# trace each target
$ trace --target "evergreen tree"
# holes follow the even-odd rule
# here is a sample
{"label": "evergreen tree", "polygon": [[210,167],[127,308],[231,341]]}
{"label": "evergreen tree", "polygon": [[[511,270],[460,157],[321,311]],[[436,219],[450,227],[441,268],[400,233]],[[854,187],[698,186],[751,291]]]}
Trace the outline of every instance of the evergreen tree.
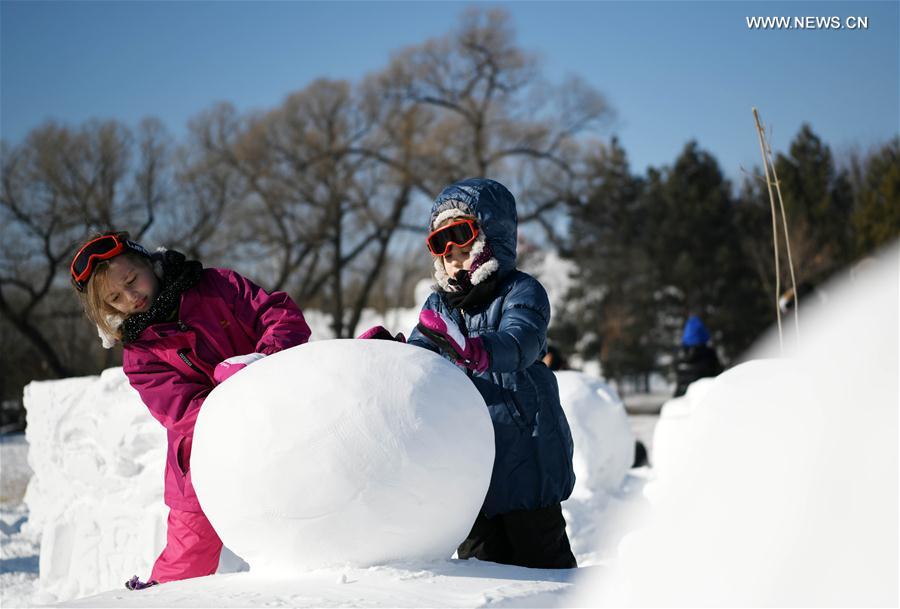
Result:
{"label": "evergreen tree", "polygon": [[900,234],[900,137],[896,137],[866,158],[860,170],[862,176],[854,194],[854,209],[852,217],[855,252],[858,256],[863,256],[883,245],[897,239]]}
{"label": "evergreen tree", "polygon": [[848,262],[852,258],[850,213],[852,208],[852,194],[848,177],[845,172],[837,172],[830,148],[821,141],[808,124],[803,124],[790,146],[788,156],[777,154],[775,163],[785,207],[792,244],[796,243],[797,254],[794,258],[799,274],[798,281],[819,281]]}
{"label": "evergreen tree", "polygon": [[685,319],[692,314],[700,315],[712,333],[716,344],[728,360],[743,351],[760,332],[765,322],[761,321],[765,304],[756,274],[739,247],[740,237],[735,203],[732,198],[730,183],[724,178],[715,157],[699,148],[696,142],[689,142],[671,168],[661,173],[651,171],[644,194],[647,228],[645,239],[660,280],[655,301],[659,316],[657,331],[660,340],[675,346]]}
{"label": "evergreen tree", "polygon": [[576,348],[585,359],[599,358],[606,376],[618,380],[631,376],[645,374],[654,367],[656,350],[650,339],[654,322],[652,302],[652,269],[643,246],[643,227],[642,214],[638,204],[642,181],[631,175],[625,151],[614,137],[609,146],[602,146],[588,160],[590,178],[588,192],[582,205],[573,210],[571,223],[572,255],[578,265],[577,288],[573,296],[578,302],[576,318],[569,320],[570,334],[577,337]]}

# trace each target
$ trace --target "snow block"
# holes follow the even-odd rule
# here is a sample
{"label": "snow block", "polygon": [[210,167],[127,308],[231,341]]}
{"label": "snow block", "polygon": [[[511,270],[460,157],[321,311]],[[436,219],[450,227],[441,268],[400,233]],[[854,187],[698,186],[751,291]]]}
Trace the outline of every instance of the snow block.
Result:
{"label": "snow block", "polygon": [[468,533],[486,494],[494,460],[493,428],[484,401],[466,375],[447,360],[424,349],[390,341],[345,339],[314,342],[276,353],[242,370],[210,392],[197,420],[191,461],[192,481],[204,510],[225,544],[249,562],[252,571],[287,573],[334,564],[368,565],[396,559],[449,557]]}
{"label": "snow block", "polygon": [[165,430],[151,416],[135,391],[131,388],[121,368],[113,368],[97,376],[29,383],[24,392],[27,420],[28,460],[33,473],[24,500],[31,513],[23,531],[41,543],[39,585],[45,602],[61,601],[119,587],[132,574],[148,575],[153,561],[164,545],[166,509],[162,498],[166,443]]}

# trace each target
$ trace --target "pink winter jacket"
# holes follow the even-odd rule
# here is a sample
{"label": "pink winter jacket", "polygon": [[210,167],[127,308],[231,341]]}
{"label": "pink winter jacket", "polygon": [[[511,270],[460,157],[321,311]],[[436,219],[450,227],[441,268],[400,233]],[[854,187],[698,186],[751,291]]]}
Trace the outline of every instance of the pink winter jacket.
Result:
{"label": "pink winter jacket", "polygon": [[168,449],[165,476],[165,503],[172,508],[188,511],[201,511],[191,480],[190,457],[194,426],[199,410],[208,394],[214,388],[213,372],[217,364],[230,357],[255,352],[270,354],[308,341],[311,332],[300,310],[285,292],[269,293],[242,276],[230,270],[210,268],[202,270],[199,282],[182,294],[177,321],[155,324],[145,329],[136,340],[125,346],[123,357],[124,372],[152,414],[168,430]]}

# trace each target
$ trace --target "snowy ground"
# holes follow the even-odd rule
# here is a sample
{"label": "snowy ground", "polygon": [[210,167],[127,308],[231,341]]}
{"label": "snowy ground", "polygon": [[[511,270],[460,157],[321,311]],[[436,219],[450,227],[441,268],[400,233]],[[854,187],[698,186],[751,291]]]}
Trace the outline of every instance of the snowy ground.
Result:
{"label": "snowy ground", "polygon": [[[289,581],[256,581],[250,573],[236,573],[170,584],[138,593],[130,593],[123,589],[64,603],[71,607],[112,606],[124,607],[229,606],[350,606],[449,606],[464,607],[545,606],[557,604],[577,587],[580,579],[598,574],[608,559],[589,556],[584,550],[596,545],[585,537],[600,530],[597,522],[592,522],[587,508],[573,513],[569,510],[573,546],[582,567],[576,571],[534,570],[470,561],[449,560],[435,563],[395,564],[364,569],[331,569],[301,573]],[[2,465],[0,515],[0,607],[38,606],[53,602],[52,598],[41,596],[36,588],[39,566],[40,546],[20,531],[30,515],[22,499],[32,472],[27,462],[28,445],[23,434],[0,436],[0,461]],[[624,517],[645,503],[640,494],[649,470],[639,468],[628,477],[621,496],[613,499],[604,512],[610,522],[624,522]],[[652,450],[652,434],[658,415],[637,415],[628,417],[632,432]],[[618,524],[602,531],[611,551],[626,530]]]}
{"label": "snowy ground", "polygon": [[544,607],[558,604],[561,597],[572,590],[583,573],[599,567],[575,570],[531,570],[474,561],[447,560],[442,562],[379,566],[366,569],[323,570],[301,573],[290,579],[255,578],[251,573],[236,573],[171,583],[134,594],[124,590],[64,603],[59,606],[72,607],[116,606],[120,607],[419,607]]}
{"label": "snowy ground", "polygon": [[22,500],[32,472],[27,462],[28,446],[23,433],[0,436],[0,607],[26,606],[30,603],[35,591],[39,565],[39,545],[20,532],[28,517],[28,511]]}

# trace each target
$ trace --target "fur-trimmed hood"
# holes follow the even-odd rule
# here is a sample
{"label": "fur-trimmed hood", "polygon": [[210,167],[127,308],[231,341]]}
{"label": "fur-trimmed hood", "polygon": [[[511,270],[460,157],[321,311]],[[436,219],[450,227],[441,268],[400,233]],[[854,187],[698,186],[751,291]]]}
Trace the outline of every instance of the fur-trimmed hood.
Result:
{"label": "fur-trimmed hood", "polygon": [[[449,218],[467,216],[475,217],[479,226],[479,233],[470,255],[475,257],[478,263],[471,276],[472,285],[476,285],[494,273],[501,275],[514,269],[516,265],[517,219],[514,196],[501,184],[493,180],[481,178],[470,178],[450,185],[437,196],[431,210],[428,227],[428,232]],[[453,291],[448,282],[448,277],[440,257],[434,257],[434,276],[440,288],[446,291]]]}

